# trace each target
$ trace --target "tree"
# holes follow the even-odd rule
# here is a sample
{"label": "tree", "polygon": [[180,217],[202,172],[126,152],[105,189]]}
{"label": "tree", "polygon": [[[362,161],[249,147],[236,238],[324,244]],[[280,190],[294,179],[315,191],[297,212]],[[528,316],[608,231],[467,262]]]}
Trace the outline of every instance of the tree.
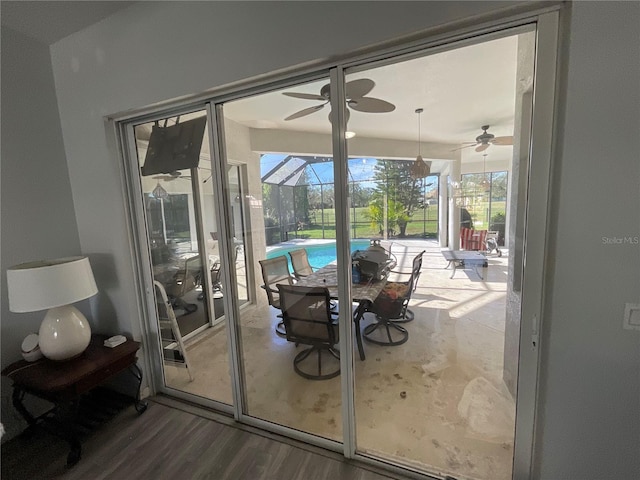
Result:
{"label": "tree", "polygon": [[321,190],[320,185],[309,185],[307,188],[308,201],[311,208],[318,209],[322,207]]}
{"label": "tree", "polygon": [[373,193],[371,189],[364,188],[357,182],[350,183],[351,189],[351,202],[352,206],[356,207],[360,207],[369,205],[371,201]]}
{"label": "tree", "polygon": [[308,185],[300,185],[293,188],[296,219],[297,222],[309,223],[309,204]]}
{"label": "tree", "polygon": [[335,204],[335,193],[333,184],[327,184],[323,186],[323,198],[322,200],[324,208],[334,208]]}
{"label": "tree", "polygon": [[[383,198],[378,196],[370,202],[367,216],[371,221],[372,228],[377,229],[380,234],[382,235],[384,231],[384,215]],[[408,222],[405,212],[405,207],[400,203],[393,200],[387,201],[387,227],[390,231],[397,225],[399,226],[402,221]]]}
{"label": "tree", "polygon": [[265,217],[273,218],[273,219],[277,218],[278,203],[277,200],[277,192],[278,188],[276,185],[265,183],[262,184],[263,198],[263,213]]}
{"label": "tree", "polygon": [[381,201],[387,195],[387,212],[388,226],[397,225],[399,229],[399,237],[405,237],[407,225],[414,212],[420,205],[422,198],[421,188],[423,179],[411,179],[410,171],[413,161],[380,160],[376,165],[374,176],[376,184],[374,199],[371,203],[370,211],[371,219],[376,216],[374,201]]}
{"label": "tree", "polygon": [[508,189],[507,180],[507,172],[494,172],[492,175],[492,188],[491,192],[493,200],[505,200],[507,195],[507,187]]}

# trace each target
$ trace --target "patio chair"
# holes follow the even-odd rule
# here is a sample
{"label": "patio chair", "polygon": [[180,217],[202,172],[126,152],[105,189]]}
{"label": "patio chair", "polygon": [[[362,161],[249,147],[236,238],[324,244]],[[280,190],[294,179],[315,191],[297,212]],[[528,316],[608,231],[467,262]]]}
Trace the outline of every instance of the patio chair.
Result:
{"label": "patio chair", "polygon": [[191,382],[194,378],[190,369],[190,363],[174,310],[163,285],[159,281],[154,281],[157,311],[158,315],[160,334],[163,352],[164,364],[186,367]]}
{"label": "patio chair", "polygon": [[[340,374],[339,352],[334,347],[339,342],[338,319],[331,311],[329,290],[323,287],[307,287],[278,284],[280,301],[287,340],[296,344],[310,345],[310,347],[297,354],[293,360],[294,371],[302,377],[313,380],[324,380],[336,377]],[[330,369],[329,373],[323,373],[322,352],[329,353],[328,359],[333,358],[333,364],[337,359],[337,368]],[[311,358],[308,363],[314,367],[312,372],[303,370],[303,362],[315,353],[318,359]]]}
{"label": "patio chair", "polygon": [[464,227],[462,227],[460,231],[460,237],[461,249],[464,250],[477,251],[485,249],[485,239],[487,234],[487,230],[476,230]]}
{"label": "patio chair", "polygon": [[495,250],[498,257],[502,257],[502,252],[499,247],[498,244],[500,232],[498,231],[487,231],[484,244],[485,249],[487,254],[491,254]]}
{"label": "patio chair", "polygon": [[203,269],[200,255],[196,254],[185,260],[183,269],[179,270],[173,277],[171,283],[165,283],[166,292],[174,308],[182,308],[188,313],[194,313],[197,309],[197,305],[193,303],[189,303],[184,300],[184,296],[202,283],[202,279]]}
{"label": "patio chair", "polygon": [[[409,315],[408,305],[412,294],[415,289],[420,272],[424,250],[414,258],[410,275],[407,281],[388,281],[378,296],[367,310],[376,315],[376,321],[364,328],[363,333],[365,340],[379,345],[394,346],[404,344],[408,339],[408,331],[399,324],[414,320],[413,312]],[[380,339],[380,334],[373,333],[380,332],[387,334]],[[394,272],[402,274],[404,272]]]}
{"label": "patio chair", "polygon": [[300,249],[288,252],[294,272],[295,277],[298,279],[311,275],[315,269],[309,264],[308,255],[306,249]]}
{"label": "patio chair", "polygon": [[423,260],[423,256],[426,251],[424,250],[413,259],[411,272],[391,271],[391,273],[402,275],[412,275],[408,280],[412,283],[409,294],[403,303],[403,307],[398,318],[393,318],[389,320],[394,323],[407,323],[414,320],[415,316],[413,311],[408,308],[409,301],[412,293],[415,292],[421,273],[422,264]]}
{"label": "patio chair", "polygon": [[[295,279],[290,274],[288,266],[287,256],[281,255],[270,259],[260,260],[259,262],[261,267],[264,284],[261,286],[266,292],[269,305],[281,311],[280,295],[277,284],[293,285]],[[284,324],[281,320],[276,327],[276,333],[286,337]],[[277,316],[281,318],[282,314]]]}

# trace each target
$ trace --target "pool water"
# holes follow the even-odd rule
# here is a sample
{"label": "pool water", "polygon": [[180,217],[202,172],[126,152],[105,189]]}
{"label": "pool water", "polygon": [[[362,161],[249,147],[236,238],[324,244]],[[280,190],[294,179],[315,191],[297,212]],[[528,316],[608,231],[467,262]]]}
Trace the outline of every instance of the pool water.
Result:
{"label": "pool water", "polygon": [[[266,254],[267,260],[282,255],[286,255],[289,265],[289,271],[293,272],[288,252],[301,249],[302,248],[306,249],[310,265],[315,269],[320,268],[332,262],[336,261],[336,246],[335,242],[325,244],[304,246],[300,245],[280,247],[270,251]],[[369,247],[369,240],[351,240],[350,249],[352,253],[357,250],[363,250]]]}

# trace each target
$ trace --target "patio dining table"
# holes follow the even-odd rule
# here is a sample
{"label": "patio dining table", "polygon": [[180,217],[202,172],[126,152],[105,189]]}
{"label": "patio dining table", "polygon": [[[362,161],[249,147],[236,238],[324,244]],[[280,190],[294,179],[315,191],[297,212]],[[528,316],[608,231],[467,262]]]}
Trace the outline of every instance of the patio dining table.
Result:
{"label": "patio dining table", "polygon": [[[362,340],[360,325],[360,321],[369,307],[377,297],[382,290],[386,282],[385,278],[377,280],[370,280],[365,283],[356,283],[351,285],[351,290],[352,302],[359,304],[353,314],[357,344],[360,358],[365,361],[365,355]],[[330,264],[325,266],[308,276],[300,278],[295,285],[309,287],[324,287],[328,289],[331,298],[338,299],[338,273],[336,264]]]}

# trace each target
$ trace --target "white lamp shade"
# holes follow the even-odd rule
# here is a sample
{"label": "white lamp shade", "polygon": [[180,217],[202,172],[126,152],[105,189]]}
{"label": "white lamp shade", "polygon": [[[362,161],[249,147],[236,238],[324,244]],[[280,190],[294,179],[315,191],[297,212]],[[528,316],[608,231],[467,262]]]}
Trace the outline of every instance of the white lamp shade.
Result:
{"label": "white lamp shade", "polygon": [[7,279],[9,306],[10,311],[18,313],[38,311],[70,304],[91,297],[98,292],[88,257],[77,256],[56,259],[31,262],[14,266],[7,270]]}

